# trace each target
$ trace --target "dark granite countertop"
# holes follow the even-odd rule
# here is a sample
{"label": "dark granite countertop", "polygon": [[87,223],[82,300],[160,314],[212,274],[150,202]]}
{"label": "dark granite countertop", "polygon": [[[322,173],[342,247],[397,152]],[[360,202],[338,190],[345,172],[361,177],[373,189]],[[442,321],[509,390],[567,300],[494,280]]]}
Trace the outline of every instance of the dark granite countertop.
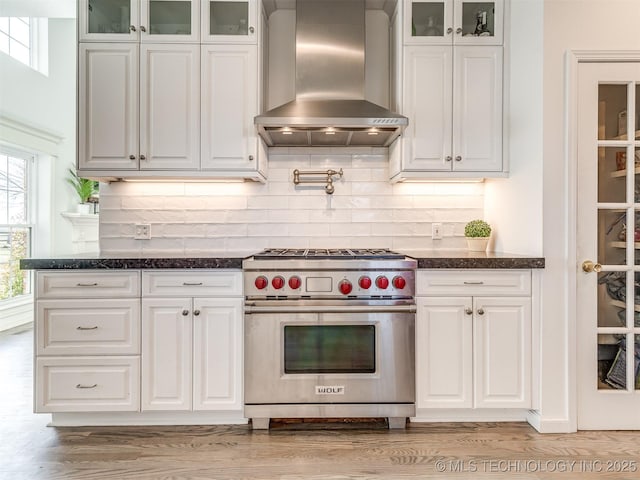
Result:
{"label": "dark granite countertop", "polygon": [[545,259],[542,257],[535,257],[515,254],[494,252],[472,252],[465,250],[423,250],[419,251],[401,251],[406,255],[418,260],[418,269],[523,269],[528,269],[533,268],[537,269],[545,267]]}
{"label": "dark granite countertop", "polygon": [[67,270],[82,269],[211,269],[219,268],[224,269],[242,269],[242,260],[255,252],[229,252],[209,253],[203,254],[143,254],[137,253],[133,254],[81,254],[38,259],[34,258],[20,260],[20,269],[46,270],[53,269]]}

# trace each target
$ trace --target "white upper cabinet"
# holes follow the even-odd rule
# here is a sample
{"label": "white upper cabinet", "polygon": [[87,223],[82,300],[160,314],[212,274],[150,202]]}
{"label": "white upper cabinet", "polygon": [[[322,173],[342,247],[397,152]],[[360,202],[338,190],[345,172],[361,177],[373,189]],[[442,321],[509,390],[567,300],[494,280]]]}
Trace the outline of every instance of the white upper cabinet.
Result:
{"label": "white upper cabinet", "polygon": [[258,112],[257,49],[256,45],[202,45],[202,133],[201,138],[202,170],[258,170],[258,141],[253,124],[253,118]]}
{"label": "white upper cabinet", "polygon": [[91,41],[110,42],[169,42],[173,43],[180,42],[198,43],[200,39],[200,0],[79,0],[79,38],[81,42]]}
{"label": "white upper cabinet", "polygon": [[243,43],[258,44],[257,22],[258,0],[202,0],[202,43],[230,43],[234,44]]}
{"label": "white upper cabinet", "polygon": [[504,0],[487,1],[479,0],[404,0],[404,44],[424,44],[435,45],[439,44],[474,45],[501,45],[503,40]]}

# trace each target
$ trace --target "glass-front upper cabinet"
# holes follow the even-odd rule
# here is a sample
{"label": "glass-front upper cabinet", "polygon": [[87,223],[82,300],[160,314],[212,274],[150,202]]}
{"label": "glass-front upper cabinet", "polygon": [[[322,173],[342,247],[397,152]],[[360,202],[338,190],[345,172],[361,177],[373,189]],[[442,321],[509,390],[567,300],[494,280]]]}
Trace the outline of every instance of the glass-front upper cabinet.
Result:
{"label": "glass-front upper cabinet", "polygon": [[426,44],[501,45],[503,40],[504,0],[404,0],[404,44]]}
{"label": "glass-front upper cabinet", "polygon": [[257,43],[257,0],[203,0],[202,25],[202,42],[207,43]]}
{"label": "glass-front upper cabinet", "polygon": [[79,37],[81,41],[168,42],[200,42],[200,0],[79,0]]}

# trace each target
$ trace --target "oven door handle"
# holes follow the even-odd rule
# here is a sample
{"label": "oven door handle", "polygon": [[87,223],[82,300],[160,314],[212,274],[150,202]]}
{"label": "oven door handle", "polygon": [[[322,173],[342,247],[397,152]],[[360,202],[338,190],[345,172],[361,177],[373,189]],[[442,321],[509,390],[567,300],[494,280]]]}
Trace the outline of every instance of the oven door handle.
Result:
{"label": "oven door handle", "polygon": [[288,306],[258,306],[249,304],[245,304],[244,310],[245,314],[274,313],[416,313],[416,305],[380,305],[356,306],[328,305],[324,306],[310,305]]}

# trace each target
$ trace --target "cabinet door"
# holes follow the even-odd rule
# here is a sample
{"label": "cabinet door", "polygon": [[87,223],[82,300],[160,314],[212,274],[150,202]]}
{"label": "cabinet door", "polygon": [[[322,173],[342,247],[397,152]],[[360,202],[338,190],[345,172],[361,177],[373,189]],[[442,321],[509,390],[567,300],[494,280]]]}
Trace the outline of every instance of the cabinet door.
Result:
{"label": "cabinet door", "polygon": [[194,170],[199,167],[200,103],[200,49],[199,45],[143,44],[141,48],[140,83],[140,169],[169,170]]}
{"label": "cabinet door", "polygon": [[529,408],[531,403],[531,299],[527,297],[502,298],[498,297],[475,297],[474,302],[474,366],[475,388],[475,406],[479,408],[504,408],[508,407]]}
{"label": "cabinet door", "polygon": [[230,43],[234,44],[245,43],[257,43],[258,34],[257,29],[257,0],[202,0],[202,43]]}
{"label": "cabinet door", "polygon": [[412,47],[405,48],[405,85],[402,112],[411,119],[404,135],[403,170],[414,171],[428,170],[435,171],[450,171],[452,162],[451,142],[452,114],[452,47]]}
{"label": "cabinet door", "polygon": [[472,388],[473,381],[472,372],[472,318],[471,314],[472,302],[470,297],[447,298],[417,297],[416,346],[416,408],[469,408],[473,407]]}
{"label": "cabinet door", "polygon": [[142,299],[142,410],[190,410],[192,406],[192,325],[191,298],[167,298],[165,299]]}
{"label": "cabinet door", "polygon": [[79,0],[78,6],[79,24],[79,41],[91,41],[112,42],[123,41],[128,42],[137,41],[139,37],[139,0]]}
{"label": "cabinet door", "polygon": [[454,11],[453,30],[453,42],[457,45],[502,45],[503,37],[504,0],[455,0]]}
{"label": "cabinet door", "polygon": [[193,405],[194,410],[241,410],[243,403],[242,389],[243,367],[243,338],[242,297],[228,299],[194,298],[193,303],[194,326]]}
{"label": "cabinet door", "polygon": [[141,42],[181,42],[200,43],[200,0],[142,0],[140,7],[141,28],[140,35]]}
{"label": "cabinet door", "polygon": [[255,170],[257,166],[256,153],[257,139],[252,118],[257,114],[257,47],[253,45],[204,45],[202,49],[202,129],[201,140],[202,162],[201,166],[203,170]]}
{"label": "cabinet door", "polygon": [[453,107],[453,148],[454,156],[453,167],[454,171],[502,171],[502,47],[454,47],[455,53]]}
{"label": "cabinet door", "polygon": [[453,40],[453,0],[404,0],[404,44],[451,44]]}
{"label": "cabinet door", "polygon": [[78,159],[79,169],[89,169],[134,170],[138,168],[138,44],[81,44],[79,48],[79,119],[78,134],[79,138]]}

